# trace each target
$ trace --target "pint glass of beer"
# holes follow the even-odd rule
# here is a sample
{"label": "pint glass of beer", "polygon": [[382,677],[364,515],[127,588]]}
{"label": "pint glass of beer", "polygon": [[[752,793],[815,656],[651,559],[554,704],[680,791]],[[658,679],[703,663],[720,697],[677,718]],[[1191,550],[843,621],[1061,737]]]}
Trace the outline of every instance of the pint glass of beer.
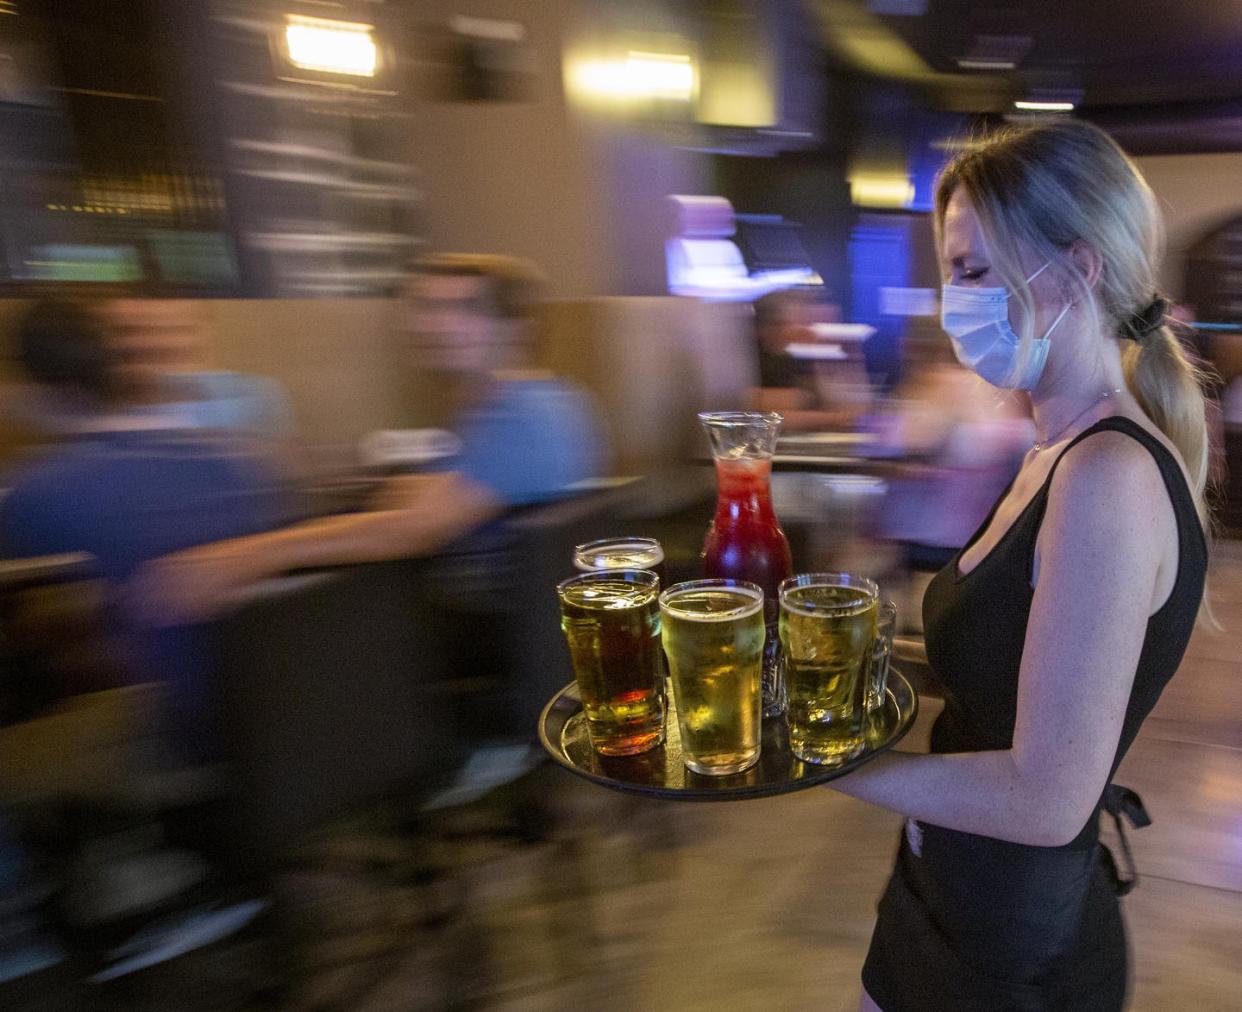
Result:
{"label": "pint glass of beer", "polygon": [[660,596],[663,644],[669,664],[677,710],[685,765],[694,772],[711,775],[727,775],[748,769],[759,759],[761,743],[761,681],[765,632],[762,591],[756,584],[722,579],[678,583]]}
{"label": "pint glass of beer", "polygon": [[[573,563],[576,570],[583,572],[624,569],[653,571],[659,579],[660,590],[667,586],[664,551],[657,539],[630,536],[601,539],[577,545],[574,551]],[[659,656],[661,674],[657,681],[662,703],[667,708],[667,695],[666,688],[667,668],[662,649]]]}
{"label": "pint glass of beer", "polygon": [[586,573],[567,579],[558,585],[562,619],[593,748],[602,755],[631,755],[647,751],[664,742],[665,706],[661,683],[663,677],[660,661],[660,616],[657,603],[658,579],[654,573],[635,570],[614,570]]}
{"label": "pint glass of beer", "polygon": [[780,636],[785,655],[790,749],[803,761],[823,765],[840,765],[863,750],[866,683],[877,633],[878,587],[868,578],[841,573],[797,575],[782,582],[780,589]]}
{"label": "pint glass of beer", "polygon": [[616,537],[588,542],[575,546],[573,562],[575,569],[581,572],[616,569],[650,570],[659,576],[662,587],[666,586],[665,557],[660,541],[651,538],[633,537]]}
{"label": "pint glass of beer", "polygon": [[864,697],[867,714],[879,711],[884,707],[897,615],[896,605],[890,600],[882,600],[878,602],[876,635],[868,664]]}

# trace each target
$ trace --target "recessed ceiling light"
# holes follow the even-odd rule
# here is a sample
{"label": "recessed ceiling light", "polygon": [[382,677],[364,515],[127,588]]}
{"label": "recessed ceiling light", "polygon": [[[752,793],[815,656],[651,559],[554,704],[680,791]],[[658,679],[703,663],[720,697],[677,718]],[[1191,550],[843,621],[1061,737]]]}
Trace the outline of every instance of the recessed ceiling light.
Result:
{"label": "recessed ceiling light", "polygon": [[1020,110],[1029,111],[1064,112],[1072,111],[1075,107],[1074,102],[1064,101],[1049,101],[1019,100],[1014,102],[1014,107]]}
{"label": "recessed ceiling light", "polygon": [[1014,70],[1017,65],[1014,61],[965,58],[957,60],[959,68],[974,70]]}

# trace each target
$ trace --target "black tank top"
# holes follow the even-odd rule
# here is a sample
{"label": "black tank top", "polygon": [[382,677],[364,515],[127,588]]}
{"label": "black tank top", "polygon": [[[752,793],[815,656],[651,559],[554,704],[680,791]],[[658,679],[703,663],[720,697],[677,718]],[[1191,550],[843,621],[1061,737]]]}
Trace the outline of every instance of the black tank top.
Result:
{"label": "black tank top", "polygon": [[[1177,461],[1161,442],[1129,418],[1115,416],[1101,420],[1076,437],[1057,459],[1040,489],[990,552],[965,576],[959,575],[960,556],[986,532],[1000,501],[961,551],[935,576],[925,595],[922,608],[928,661],[944,687],[945,706],[932,731],[931,751],[943,753],[1010,749],[1015,725],[1020,664],[1033,594],[1032,581],[1036,541],[1045,512],[1050,484],[1061,459],[1079,443],[1100,431],[1119,431],[1132,437],[1148,449],[1158,465],[1175,513],[1179,546],[1176,579],[1167,601],[1149,620],[1109,780],[1182,659],[1196,619],[1206,579],[1207,547],[1192,495]],[[1093,847],[1098,837],[1098,821],[1094,816],[1068,848]]]}

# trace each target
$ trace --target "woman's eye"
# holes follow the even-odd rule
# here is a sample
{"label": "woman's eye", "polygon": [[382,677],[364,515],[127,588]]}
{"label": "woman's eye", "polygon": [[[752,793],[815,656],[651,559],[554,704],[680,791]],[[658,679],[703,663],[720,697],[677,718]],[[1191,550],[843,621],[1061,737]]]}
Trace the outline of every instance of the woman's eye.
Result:
{"label": "woman's eye", "polygon": [[981,279],[987,272],[989,268],[985,268],[967,269],[963,269],[961,276],[963,280],[972,281]]}

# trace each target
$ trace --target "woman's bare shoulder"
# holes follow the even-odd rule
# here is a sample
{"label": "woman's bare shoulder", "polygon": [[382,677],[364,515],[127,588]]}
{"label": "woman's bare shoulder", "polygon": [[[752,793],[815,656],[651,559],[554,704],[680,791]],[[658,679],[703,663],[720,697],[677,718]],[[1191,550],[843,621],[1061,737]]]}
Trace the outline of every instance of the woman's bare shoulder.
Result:
{"label": "woman's bare shoulder", "polygon": [[1105,430],[1093,434],[1066,452],[1059,464],[1049,488],[1049,515],[1086,523],[1118,533],[1124,528],[1138,535],[1161,523],[1171,512],[1172,508],[1159,467],[1151,451],[1132,436],[1118,430]]}

